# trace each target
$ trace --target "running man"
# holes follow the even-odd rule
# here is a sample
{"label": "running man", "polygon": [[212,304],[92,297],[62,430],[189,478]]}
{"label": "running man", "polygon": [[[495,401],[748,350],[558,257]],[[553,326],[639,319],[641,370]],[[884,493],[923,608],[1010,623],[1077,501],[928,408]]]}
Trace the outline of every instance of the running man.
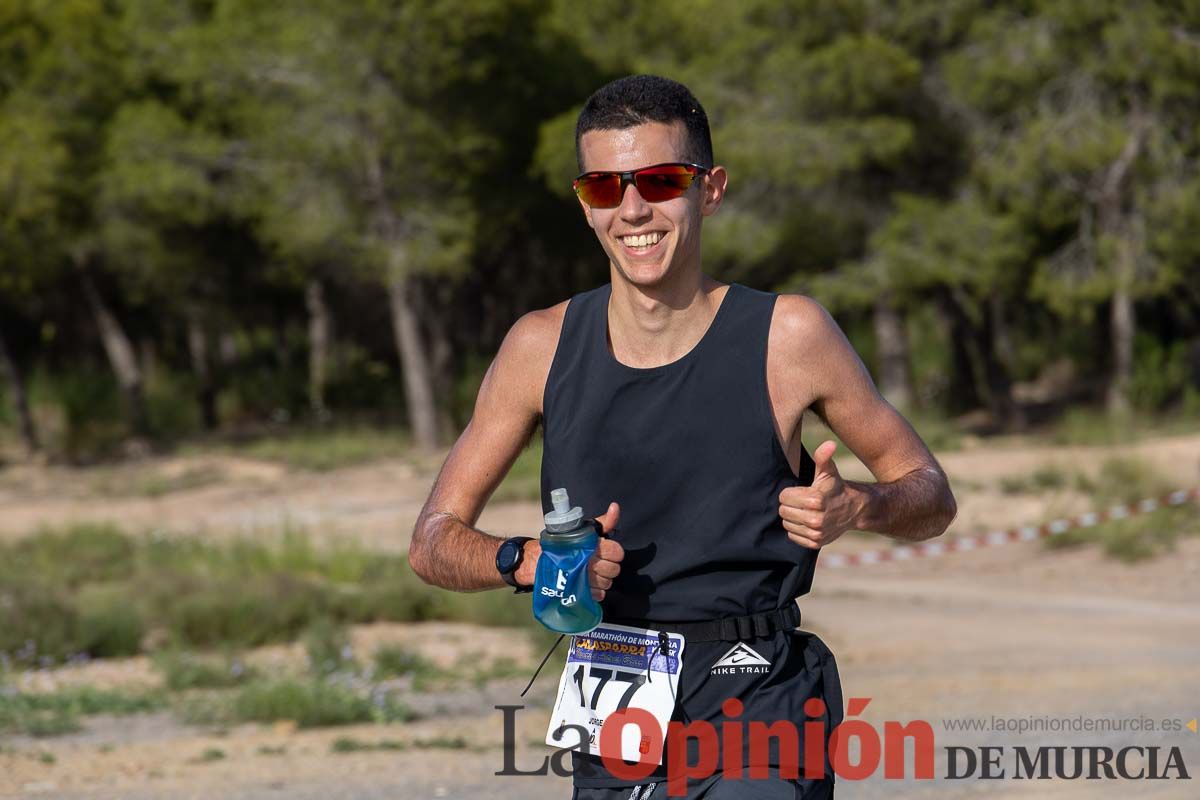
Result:
{"label": "running man", "polygon": [[[510,330],[481,384],[473,417],[450,452],[415,526],[410,552],[411,567],[428,583],[458,591],[531,586],[540,549],[536,538],[501,539],[474,528],[485,504],[537,428],[543,425],[542,501],[548,511],[550,490],[560,487],[608,532],[588,568],[593,594],[603,605],[605,622],[681,633],[685,642],[675,718],[719,722],[728,698],[742,702],[741,722],[789,720],[802,730],[808,698],[824,700],[826,733],[843,718],[841,689],[833,656],[816,635],[799,630],[796,599],[810,590],[818,553],[848,530],[873,531],[899,540],[918,541],[942,534],[957,513],[944,471],[906,420],[881,397],[857,354],[826,310],[808,296],[767,293],[702,273],[701,222],[719,211],[730,175],[714,161],[706,113],[687,87],[661,77],[633,75],[604,86],[588,100],[577,122],[576,147],[581,174],[575,185],[582,211],[610,264],[610,283],[520,318]],[[773,751],[768,780],[722,779],[721,773],[689,781],[688,797],[831,798],[834,779],[785,775]],[[665,798],[666,766],[638,783],[615,777],[595,755],[573,752],[575,798]],[[843,480],[835,463],[836,442],[826,440],[810,456],[801,443],[800,417],[811,408],[876,477],[874,484]]]}

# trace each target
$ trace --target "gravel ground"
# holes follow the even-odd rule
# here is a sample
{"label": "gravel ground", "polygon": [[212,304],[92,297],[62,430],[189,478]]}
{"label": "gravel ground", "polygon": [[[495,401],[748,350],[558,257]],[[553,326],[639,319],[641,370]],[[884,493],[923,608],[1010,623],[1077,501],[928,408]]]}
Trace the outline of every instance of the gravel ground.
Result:
{"label": "gravel ground", "polygon": [[[1192,718],[1200,716],[1200,619],[1194,592],[1200,578],[1200,539],[1187,539],[1170,555],[1133,566],[1109,560],[1093,548],[1051,552],[1038,543],[1024,543],[931,559],[842,570],[818,569],[814,592],[801,600],[805,628],[819,632],[838,658],[846,696],[872,698],[863,718],[871,722],[928,720],[934,729],[940,756],[935,774],[944,775],[944,746],[1006,746],[1008,764],[1016,745],[1178,745],[1190,774],[1200,773],[1200,734],[1108,732],[1069,734],[946,731],[942,719],[968,717]],[[225,731],[182,726],[165,712],[129,718],[91,718],[83,732],[55,739],[0,741],[0,797],[111,798],[322,798],[507,798],[533,800],[570,797],[569,780],[556,777],[496,777],[502,765],[500,703],[515,702],[524,680],[512,679],[420,698],[428,718],[404,725],[297,731],[288,726],[241,726]],[[58,495],[51,489],[79,471],[49,470],[0,475],[0,535],[19,535],[39,524],[109,517],[133,527],[144,524],[215,537],[280,516],[332,525],[333,535],[354,535],[369,544],[402,550],[429,481],[406,464],[390,463],[313,476],[235,466],[225,482],[155,498],[102,498],[85,490]],[[961,484],[959,532],[998,528],[1043,519],[1046,498],[1003,495],[995,482],[1051,462],[1094,468],[1112,449],[1005,447],[948,454],[941,459],[953,481]],[[1194,781],[885,780],[878,775],[861,782],[839,781],[837,797],[846,798],[1104,798],[1113,797],[1192,798],[1200,796]],[[489,657],[512,650],[510,634],[465,625],[437,627],[394,625],[355,630],[355,649],[386,640],[415,645],[438,663],[452,663],[467,652]],[[155,680],[144,658],[20,676],[23,689],[71,684],[132,685]],[[517,763],[525,768],[545,758],[546,703],[557,676],[541,675],[535,705],[518,716]],[[1195,485],[1199,435],[1122,447],[1179,475],[1180,486]],[[330,744],[344,735],[368,742],[463,736],[468,749],[433,748],[332,754]],[[487,509],[480,527],[497,532],[528,532],[538,524],[537,504],[511,503]],[[295,648],[269,648],[254,656],[282,669],[299,657]],[[849,536],[835,548],[886,547],[879,536]],[[201,761],[208,749],[221,749],[222,759]],[[854,476],[856,467],[848,458],[842,473]]]}

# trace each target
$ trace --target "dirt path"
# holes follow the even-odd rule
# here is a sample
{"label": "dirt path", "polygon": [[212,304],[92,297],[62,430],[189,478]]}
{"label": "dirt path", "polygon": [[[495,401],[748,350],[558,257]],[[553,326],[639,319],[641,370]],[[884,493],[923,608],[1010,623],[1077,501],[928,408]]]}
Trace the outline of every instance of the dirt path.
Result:
{"label": "dirt path", "polygon": [[[1096,548],[1053,552],[1034,542],[922,560],[843,570],[819,569],[813,593],[801,600],[805,627],[822,635],[837,656],[847,696],[873,698],[863,718],[875,723],[924,719],[933,724],[940,748],[947,745],[1128,744],[1179,746],[1191,774],[1200,773],[1200,735],[1191,733],[1016,734],[947,732],[943,718],[1053,716],[1191,718],[1200,715],[1200,617],[1195,594],[1200,581],[1200,540],[1188,539],[1171,556],[1131,566],[1105,558]],[[555,777],[495,777],[503,762],[497,703],[516,702],[523,680],[467,691],[425,720],[409,724],[301,732],[269,726],[242,726],[223,733],[181,726],[160,714],[129,720],[93,719],[85,732],[60,739],[10,742],[0,754],[0,796],[86,798],[354,798],[489,797],[534,800],[569,797],[569,782]],[[20,535],[37,524],[108,517],[128,526],[151,525],[218,536],[291,518],[329,535],[354,536],[370,544],[402,550],[429,481],[408,465],[390,462],[317,476],[296,475],[274,468],[222,466],[222,470],[259,469],[209,486],[153,498],[105,496],[81,485],[88,473],[61,471],[0,477],[0,535]],[[1054,462],[1092,470],[1113,448],[1002,447],[946,454],[940,461],[961,486],[959,530],[993,529],[1040,519],[1047,511],[1044,497],[1004,495],[996,485],[1000,479]],[[1194,797],[1191,782],[886,781],[876,778],[839,785],[839,798],[1032,797]],[[1181,485],[1195,485],[1200,435],[1140,443],[1118,451],[1177,472]],[[409,748],[401,752],[331,754],[331,743],[342,735],[369,741],[465,736],[468,749]],[[548,751],[532,743],[545,733],[545,695],[518,719],[517,762],[523,769],[538,764]],[[538,526],[537,504],[517,503],[488,508],[480,527],[498,532],[526,532]],[[464,626],[443,657],[486,645],[488,632]],[[838,544],[848,548],[887,545],[880,537],[860,536]],[[397,625],[387,636],[448,640]],[[198,759],[208,748],[221,749],[223,758],[204,763]],[[54,755],[52,765],[38,759],[43,751]],[[539,678],[542,692],[555,677]]]}
{"label": "dirt path", "polygon": [[[367,545],[391,551],[406,551],[413,525],[429,490],[432,474],[403,461],[386,461],[324,473],[292,471],[279,465],[226,456],[195,456],[152,459],[137,464],[100,470],[14,467],[0,472],[0,536],[22,536],[44,525],[60,525],[75,521],[111,521],[131,530],[155,529],[216,537],[276,530],[285,525],[303,528],[318,538],[353,538]],[[1189,436],[1142,441],[1126,447],[1089,447],[1016,446],[1000,443],[943,454],[939,458],[955,486],[961,510],[952,532],[975,532],[1032,521],[1045,511],[1044,497],[1004,494],[998,486],[1003,478],[1024,475],[1049,464],[1094,473],[1105,458],[1112,456],[1141,458],[1167,475],[1177,476],[1179,487],[1200,485],[1200,433]],[[498,534],[524,534],[541,529],[538,503],[490,503],[481,518],[480,528]],[[854,457],[842,454],[837,463],[846,477],[870,480],[870,474]],[[174,482],[186,483],[188,475],[204,476],[206,485],[149,496]]]}
{"label": "dirt path", "polygon": [[[1125,733],[1019,736],[1009,733],[948,733],[941,728],[942,718],[1056,716],[1190,718],[1196,715],[1200,630],[1193,590],[1156,597],[1151,587],[1164,581],[1195,585],[1200,575],[1200,541],[1191,540],[1169,561],[1129,568],[1101,560],[1093,551],[1046,553],[1036,544],[1015,545],[987,570],[976,569],[983,553],[952,555],[936,561],[821,573],[814,592],[802,600],[806,627],[819,633],[836,653],[847,696],[873,698],[864,718],[873,722],[929,720],[944,745],[1129,744],[1181,745],[1187,764],[1200,766],[1200,736],[1190,733],[1139,735]],[[500,716],[491,706],[517,700],[522,680],[500,685],[476,700],[480,709],[405,725],[302,732],[247,725],[220,735],[150,719],[142,732],[119,720],[92,722],[88,734],[20,746],[54,752],[58,763],[47,766],[24,754],[0,756],[0,787],[24,796],[135,798],[166,797],[306,798],[479,797],[551,799],[570,795],[563,779],[494,777],[503,764]],[[369,741],[466,736],[472,749],[332,755],[329,745],[341,735]],[[843,787],[839,796],[925,798],[972,795],[983,786],[950,787],[944,781],[896,783],[875,778]],[[1003,780],[985,792],[990,797],[1126,797],[1127,785],[1052,783],[1036,790]],[[541,762],[546,750],[531,744],[545,732],[545,694],[537,706],[519,715],[516,764],[527,770]],[[1136,784],[1139,796],[1191,797],[1174,782]],[[1141,585],[1139,593],[1114,591],[1110,579],[1123,570],[1124,585]],[[226,756],[217,763],[196,763],[208,748],[219,748]],[[125,742],[105,753],[104,741]],[[553,682],[547,675],[538,682],[542,691]],[[263,748],[286,751],[279,755],[263,755]]]}

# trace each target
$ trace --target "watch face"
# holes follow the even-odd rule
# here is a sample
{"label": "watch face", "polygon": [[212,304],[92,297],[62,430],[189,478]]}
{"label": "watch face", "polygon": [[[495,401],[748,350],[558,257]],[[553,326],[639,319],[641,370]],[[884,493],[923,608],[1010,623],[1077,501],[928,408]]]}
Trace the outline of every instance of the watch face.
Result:
{"label": "watch face", "polygon": [[497,554],[497,565],[501,572],[510,572],[514,566],[521,549],[521,543],[509,541],[502,545]]}

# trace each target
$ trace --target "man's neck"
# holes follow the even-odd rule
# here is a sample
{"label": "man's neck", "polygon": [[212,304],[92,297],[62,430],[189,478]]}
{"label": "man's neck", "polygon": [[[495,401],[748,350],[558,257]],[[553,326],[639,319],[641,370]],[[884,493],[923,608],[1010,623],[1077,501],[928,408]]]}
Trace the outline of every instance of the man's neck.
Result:
{"label": "man's neck", "polygon": [[615,357],[628,366],[646,368],[670,363],[686,355],[703,337],[716,314],[726,291],[725,285],[699,272],[683,275],[671,282],[648,287],[635,285],[625,280],[614,270],[611,297],[608,310],[609,346]]}

